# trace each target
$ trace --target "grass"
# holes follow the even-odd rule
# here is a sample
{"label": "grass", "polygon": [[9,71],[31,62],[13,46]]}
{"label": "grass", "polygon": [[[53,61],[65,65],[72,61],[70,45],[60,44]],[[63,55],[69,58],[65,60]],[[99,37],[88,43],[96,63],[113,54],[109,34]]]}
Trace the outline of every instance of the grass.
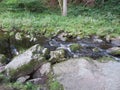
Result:
{"label": "grass", "polygon": [[23,30],[31,32],[36,32],[34,31],[42,32],[46,31],[46,36],[50,36],[55,32],[58,30],[63,30],[68,31],[74,34],[78,34],[82,36],[84,36],[94,34],[100,35],[105,36],[103,35],[119,36],[120,34],[120,6],[113,3],[106,3],[102,8],[100,7],[91,8],[85,7],[81,5],[77,6],[71,5],[73,6],[69,6],[68,11],[68,16],[66,17],[62,17],[60,14],[59,9],[56,13],[56,9],[55,11],[49,10],[46,11],[46,9],[43,13],[24,11],[19,11],[4,10],[0,12],[0,24],[2,27],[3,28],[7,30],[11,30],[14,27],[20,30]]}

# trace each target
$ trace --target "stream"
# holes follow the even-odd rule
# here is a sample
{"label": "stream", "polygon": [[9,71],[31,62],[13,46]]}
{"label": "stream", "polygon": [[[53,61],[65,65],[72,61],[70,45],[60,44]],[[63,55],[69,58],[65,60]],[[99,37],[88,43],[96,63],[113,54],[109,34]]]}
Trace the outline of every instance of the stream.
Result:
{"label": "stream", "polygon": [[[4,38],[0,39],[0,53],[5,55],[9,58],[7,59],[12,59],[15,55],[19,55],[20,52],[19,52],[21,48],[26,48],[26,49],[30,47],[35,44],[39,44],[38,43],[42,46],[49,49],[51,51],[53,51],[59,49],[64,49],[66,52],[66,58],[73,58],[84,57],[88,57],[92,58],[96,60],[97,59],[105,56],[110,57],[118,61],[120,61],[120,56],[118,55],[115,56],[108,53],[107,51],[109,48],[116,47],[114,44],[109,41],[108,42],[105,38],[101,38],[97,36],[94,36],[96,35],[90,36],[85,38],[75,37],[74,38],[71,36],[68,37],[63,34],[67,34],[63,32],[60,33],[56,35],[51,38],[47,38],[43,36],[40,36],[40,37],[33,40],[32,40],[29,38],[24,38],[21,40],[16,40],[13,38],[9,39],[11,38]],[[74,50],[71,50],[71,46],[73,45],[78,46],[79,44],[79,47],[74,47],[78,49]],[[67,38],[67,40],[66,41],[66,36]]]}

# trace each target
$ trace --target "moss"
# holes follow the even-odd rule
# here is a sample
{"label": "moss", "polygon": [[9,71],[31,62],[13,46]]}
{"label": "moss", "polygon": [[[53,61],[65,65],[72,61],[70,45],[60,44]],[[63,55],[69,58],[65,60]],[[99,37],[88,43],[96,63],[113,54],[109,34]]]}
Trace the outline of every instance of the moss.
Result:
{"label": "moss", "polygon": [[[9,74],[11,79],[16,79],[16,78],[21,76],[25,74],[30,74],[34,69],[39,67],[41,65],[39,60],[32,60],[31,62],[20,67],[20,68],[9,70]],[[40,59],[42,60],[44,60],[40,62],[46,61],[45,60],[44,58],[43,58]]]}
{"label": "moss", "polygon": [[54,75],[50,73],[50,74],[47,75],[49,79],[48,80],[47,85],[49,89],[50,90],[64,90],[64,88],[62,84],[61,84],[56,80]]}
{"label": "moss", "polygon": [[54,81],[50,83],[50,90],[64,90],[63,86],[57,81]]}
{"label": "moss", "polygon": [[79,44],[75,43],[71,45],[70,46],[71,51],[75,52],[80,50],[81,48],[81,46]]}
{"label": "moss", "polygon": [[110,53],[113,55],[120,55],[120,49],[119,49],[117,50],[116,50]]}
{"label": "moss", "polygon": [[7,58],[4,56],[6,55],[0,54],[0,63],[5,64],[7,63]]}
{"label": "moss", "polygon": [[29,82],[27,82],[23,84],[18,82],[13,82],[15,83],[9,83],[6,85],[10,88],[14,88],[14,90],[37,90],[38,86],[33,84]]}
{"label": "moss", "polygon": [[58,49],[60,50],[52,51],[50,52],[51,58],[48,60],[52,63],[56,63],[61,62],[67,60],[65,59],[66,53],[64,49]]}
{"label": "moss", "polygon": [[0,73],[0,84],[3,83],[8,83],[10,81],[8,77],[7,77],[3,74]]}
{"label": "moss", "polygon": [[96,61],[98,61],[102,63],[106,63],[110,61],[114,61],[112,60],[116,61],[112,58],[107,56],[105,56],[100,58]]}

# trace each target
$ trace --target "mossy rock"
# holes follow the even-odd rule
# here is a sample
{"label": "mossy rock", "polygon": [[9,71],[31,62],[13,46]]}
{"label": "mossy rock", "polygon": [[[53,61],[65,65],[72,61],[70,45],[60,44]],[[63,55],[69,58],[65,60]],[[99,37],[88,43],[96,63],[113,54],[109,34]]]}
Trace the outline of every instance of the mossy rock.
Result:
{"label": "mossy rock", "polygon": [[17,79],[19,77],[27,75],[31,73],[39,67],[40,67],[40,65],[44,64],[42,63],[46,61],[45,57],[43,57],[42,50],[41,46],[38,44],[37,44],[33,46],[27,50],[23,53],[13,58],[13,59],[10,63],[5,66],[5,70],[6,70],[8,76],[12,79]]}
{"label": "mossy rock", "polygon": [[114,47],[109,49],[108,48],[107,52],[112,55],[120,55],[120,48],[118,47]]}
{"label": "mossy rock", "polygon": [[112,52],[110,53],[113,55],[120,55],[120,49]]}
{"label": "mossy rock", "polygon": [[106,63],[110,61],[116,61],[114,59],[108,56],[104,56],[100,58],[96,61],[98,61],[102,63]]}
{"label": "mossy rock", "polygon": [[[13,69],[9,70],[9,75],[11,79],[17,79],[18,77],[26,75],[32,73],[35,69],[36,71],[36,67],[37,68],[41,65],[42,65],[42,62],[42,61],[37,60],[33,60],[27,64],[23,65],[20,67],[16,69]],[[40,59],[44,61],[46,59],[44,57],[40,57],[42,58]],[[40,63],[41,63],[41,64],[40,64]]]}
{"label": "mossy rock", "polygon": [[55,63],[61,62],[67,59],[64,58],[66,57],[66,53],[64,49],[58,49],[60,50],[52,51],[50,52],[50,56],[51,56],[49,60],[50,62]]}
{"label": "mossy rock", "polygon": [[7,63],[7,58],[4,56],[6,55],[0,54],[0,63],[5,64]]}
{"label": "mossy rock", "polygon": [[74,52],[76,52],[80,50],[82,48],[81,45],[77,44],[79,43],[75,43],[71,45],[70,46],[70,50]]}

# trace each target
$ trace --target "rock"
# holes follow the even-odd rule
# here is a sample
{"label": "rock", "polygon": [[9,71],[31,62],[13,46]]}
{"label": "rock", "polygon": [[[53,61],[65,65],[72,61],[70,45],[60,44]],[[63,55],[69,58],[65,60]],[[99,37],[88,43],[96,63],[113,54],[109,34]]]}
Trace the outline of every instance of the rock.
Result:
{"label": "rock", "polygon": [[22,40],[22,34],[18,32],[18,33],[15,34],[15,39],[18,40]]}
{"label": "rock", "polygon": [[0,66],[0,73],[1,73],[5,71],[5,66]]}
{"label": "rock", "polygon": [[17,80],[17,82],[24,83],[28,78],[29,80],[30,76],[22,76],[24,77],[19,77]]}
{"label": "rock", "polygon": [[27,82],[30,82],[34,84],[43,84],[41,85],[46,84],[48,78],[44,76],[44,77],[32,79]]}
{"label": "rock", "polygon": [[111,43],[116,46],[120,46],[120,37],[116,37],[118,38],[113,38],[111,39]]}
{"label": "rock", "polygon": [[60,50],[52,51],[50,52],[50,56],[51,56],[49,60],[49,61],[53,63],[60,62],[65,60],[65,55],[66,53],[64,49],[58,49]]}
{"label": "rock", "polygon": [[67,33],[63,32],[61,33],[57,36],[61,41],[67,41]]}
{"label": "rock", "polygon": [[46,57],[47,60],[50,56],[50,50],[48,48],[44,48],[42,51],[43,56]]}
{"label": "rock", "polygon": [[64,30],[59,30],[56,35],[57,38],[62,41],[70,41],[76,38],[76,35],[72,36],[74,35],[68,32],[62,31]]}
{"label": "rock", "polygon": [[101,39],[96,38],[92,40],[94,41],[92,42],[98,43],[102,43],[104,41]]}
{"label": "rock", "polygon": [[72,44],[69,46],[71,51],[76,52],[80,50],[81,48],[81,46],[77,43],[73,43],[75,44]]}
{"label": "rock", "polygon": [[11,87],[9,87],[6,85],[0,85],[0,90],[16,90]]}
{"label": "rock", "polygon": [[46,63],[44,64],[34,73],[33,78],[41,78],[41,76],[48,75],[50,73],[51,69],[51,64],[50,63]]}
{"label": "rock", "polygon": [[91,36],[93,40],[94,43],[102,43],[104,41],[101,39],[99,38],[101,37],[94,35],[92,36]]}
{"label": "rock", "polygon": [[120,55],[120,47],[113,47],[109,49],[108,48],[107,53],[108,53],[112,55],[116,55],[114,56]]}
{"label": "rock", "polygon": [[77,59],[71,59],[67,61],[59,63],[53,66],[53,71],[56,76],[56,79],[64,86],[64,90],[119,90],[120,84],[120,76],[119,78],[120,72],[119,73],[120,69],[120,63],[118,62],[110,61],[107,63],[102,63],[95,61],[85,59],[81,58]]}
{"label": "rock", "polygon": [[12,45],[10,46],[11,50],[11,54],[14,56],[20,55],[19,54],[19,53],[17,49],[16,49],[14,45]]}
{"label": "rock", "polygon": [[45,59],[42,54],[42,47],[41,49],[40,45],[37,44],[31,47],[31,48],[27,50],[23,53],[19,55],[14,58],[13,59],[10,63],[7,64],[5,68],[7,72],[7,75],[11,77],[11,78],[15,78],[15,79],[22,76],[25,76],[31,73],[38,68],[39,68],[42,63],[42,61],[43,63]]}
{"label": "rock", "polygon": [[0,63],[2,64],[6,64],[7,62],[7,58],[4,56],[6,55],[0,54]]}

